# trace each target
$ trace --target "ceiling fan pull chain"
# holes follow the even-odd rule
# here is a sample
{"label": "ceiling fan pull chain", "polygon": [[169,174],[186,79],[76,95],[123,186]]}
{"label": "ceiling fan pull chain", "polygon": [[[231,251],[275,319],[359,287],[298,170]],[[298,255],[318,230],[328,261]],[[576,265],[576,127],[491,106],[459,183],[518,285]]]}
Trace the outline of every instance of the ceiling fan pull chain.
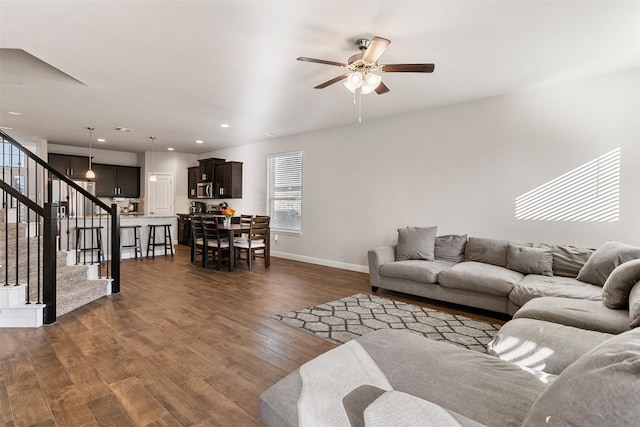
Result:
{"label": "ceiling fan pull chain", "polygon": [[[359,97],[358,104],[358,113],[359,115],[358,120],[360,124],[362,122],[361,118],[362,108],[362,89],[360,88],[359,87],[357,91],[358,93],[358,99]],[[355,97],[355,94],[354,95]]]}

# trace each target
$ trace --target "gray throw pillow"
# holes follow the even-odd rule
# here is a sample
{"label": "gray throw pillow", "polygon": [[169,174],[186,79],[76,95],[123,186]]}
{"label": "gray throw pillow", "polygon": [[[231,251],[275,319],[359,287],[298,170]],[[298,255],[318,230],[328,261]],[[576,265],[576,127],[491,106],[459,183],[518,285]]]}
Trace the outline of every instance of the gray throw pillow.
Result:
{"label": "gray throw pillow", "polygon": [[632,329],[640,326],[640,285],[635,285],[631,290],[629,297],[629,305],[630,327]]}
{"label": "gray throw pillow", "polygon": [[507,263],[506,268],[515,271],[525,274],[533,274],[551,276],[553,275],[552,265],[553,263],[553,251],[549,248],[537,248],[533,247],[509,244],[507,250]]}
{"label": "gray throw pillow", "polygon": [[585,354],[563,371],[539,397],[530,408],[522,425],[526,427],[543,426],[579,426],[583,427],[618,426],[628,426],[637,425],[640,418],[640,405],[638,404],[640,359],[640,329],[628,331],[607,340]]}
{"label": "gray throw pillow", "polygon": [[640,279],[640,258],[635,260],[628,261],[620,265],[613,270],[605,282],[603,289],[603,302],[606,307],[613,309],[621,309],[627,307],[629,300],[629,295],[632,288]]}
{"label": "gray throw pillow", "polygon": [[434,260],[435,242],[437,226],[430,227],[410,227],[398,229],[397,260]]}
{"label": "gray throw pillow", "polygon": [[541,244],[537,247],[543,247],[552,249],[553,253],[553,275],[556,276],[575,278],[578,274],[580,270],[587,261],[590,256],[594,253],[595,249],[583,248],[566,245],[553,245]]}
{"label": "gray throw pillow", "polygon": [[640,258],[640,248],[614,241],[607,241],[592,254],[580,271],[577,277],[578,280],[600,286],[603,286],[609,275],[617,266],[631,260]]}
{"label": "gray throw pillow", "polygon": [[467,234],[463,235],[449,235],[437,236],[435,242],[435,260],[442,260],[454,262],[460,262],[464,261],[464,257],[467,240]]}
{"label": "gray throw pillow", "polygon": [[470,237],[465,248],[465,261],[474,261],[505,267],[507,263],[507,247],[509,242],[505,240],[482,238],[478,238]]}

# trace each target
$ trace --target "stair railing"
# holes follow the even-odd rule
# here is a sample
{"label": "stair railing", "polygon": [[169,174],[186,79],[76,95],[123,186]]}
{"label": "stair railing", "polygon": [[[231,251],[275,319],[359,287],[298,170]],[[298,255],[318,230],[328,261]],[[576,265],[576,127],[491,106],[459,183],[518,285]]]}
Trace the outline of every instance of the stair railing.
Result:
{"label": "stair railing", "polygon": [[[117,205],[108,206],[89,192],[90,186],[84,182],[75,182],[58,171],[5,133],[0,131],[2,139],[2,173],[0,177],[0,188],[5,219],[5,233],[0,242],[0,263],[4,268],[4,286],[26,284],[27,290],[26,303],[45,304],[43,323],[48,324],[56,321],[56,273],[57,253],[59,249],[76,252],[75,264],[96,264],[99,278],[111,278],[111,293],[120,292],[120,268],[119,219]],[[11,230],[15,235],[15,243],[8,238]],[[77,231],[85,228],[85,233]]]}

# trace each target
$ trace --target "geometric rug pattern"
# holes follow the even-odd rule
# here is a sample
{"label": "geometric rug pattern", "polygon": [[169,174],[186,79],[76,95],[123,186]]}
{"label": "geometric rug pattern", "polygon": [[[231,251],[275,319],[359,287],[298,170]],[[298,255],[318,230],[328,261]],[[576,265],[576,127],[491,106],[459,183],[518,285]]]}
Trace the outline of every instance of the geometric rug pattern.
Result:
{"label": "geometric rug pattern", "polygon": [[312,307],[273,316],[271,317],[290,326],[302,329],[306,332],[337,344],[341,344],[378,329],[403,329],[439,341],[444,341],[473,350],[486,352],[486,344],[492,340],[501,325],[472,319],[464,316],[446,313],[431,309],[368,294],[357,294],[351,296]]}

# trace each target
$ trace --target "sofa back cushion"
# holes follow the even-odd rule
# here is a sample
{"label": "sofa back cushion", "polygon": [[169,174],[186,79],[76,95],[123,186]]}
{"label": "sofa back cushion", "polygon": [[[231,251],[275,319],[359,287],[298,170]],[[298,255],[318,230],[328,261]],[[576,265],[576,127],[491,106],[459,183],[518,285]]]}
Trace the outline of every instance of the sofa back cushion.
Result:
{"label": "sofa back cushion", "polygon": [[631,260],[640,258],[640,248],[614,241],[607,241],[596,250],[589,258],[578,274],[577,279],[589,283],[600,286],[604,285],[611,272],[619,265]]}
{"label": "sofa back cushion", "polygon": [[432,261],[435,257],[435,242],[437,226],[430,227],[410,227],[398,229],[398,238],[396,259],[399,261],[406,260],[427,260]]}
{"label": "sofa back cushion", "polygon": [[580,270],[594,252],[596,249],[581,248],[568,245],[552,245],[540,244],[538,247],[551,248],[553,252],[553,275],[565,277],[576,278]]}
{"label": "sofa back cushion", "polygon": [[464,261],[465,253],[465,249],[467,242],[467,234],[462,235],[449,235],[437,236],[435,242],[435,259],[454,262],[460,262]]}
{"label": "sofa back cushion", "polygon": [[509,242],[505,240],[470,237],[465,247],[465,261],[474,261],[504,267],[507,265],[507,249]]}
{"label": "sofa back cushion", "polygon": [[608,425],[623,426],[637,425],[640,418],[640,406],[638,402],[638,374],[640,370],[640,329],[635,329],[610,338],[581,357],[561,373],[556,379],[531,407],[522,426],[530,427],[537,426],[561,426],[570,425],[587,427]]}
{"label": "sofa back cushion", "polygon": [[625,262],[615,268],[606,280],[603,289],[603,302],[606,307],[613,309],[622,309],[627,307],[629,302],[629,295],[633,287],[640,279],[640,259]]}
{"label": "sofa back cushion", "polygon": [[553,275],[552,267],[553,261],[553,253],[551,248],[534,247],[517,245],[509,243],[507,250],[507,263],[506,268],[525,274],[533,274],[549,276]]}

